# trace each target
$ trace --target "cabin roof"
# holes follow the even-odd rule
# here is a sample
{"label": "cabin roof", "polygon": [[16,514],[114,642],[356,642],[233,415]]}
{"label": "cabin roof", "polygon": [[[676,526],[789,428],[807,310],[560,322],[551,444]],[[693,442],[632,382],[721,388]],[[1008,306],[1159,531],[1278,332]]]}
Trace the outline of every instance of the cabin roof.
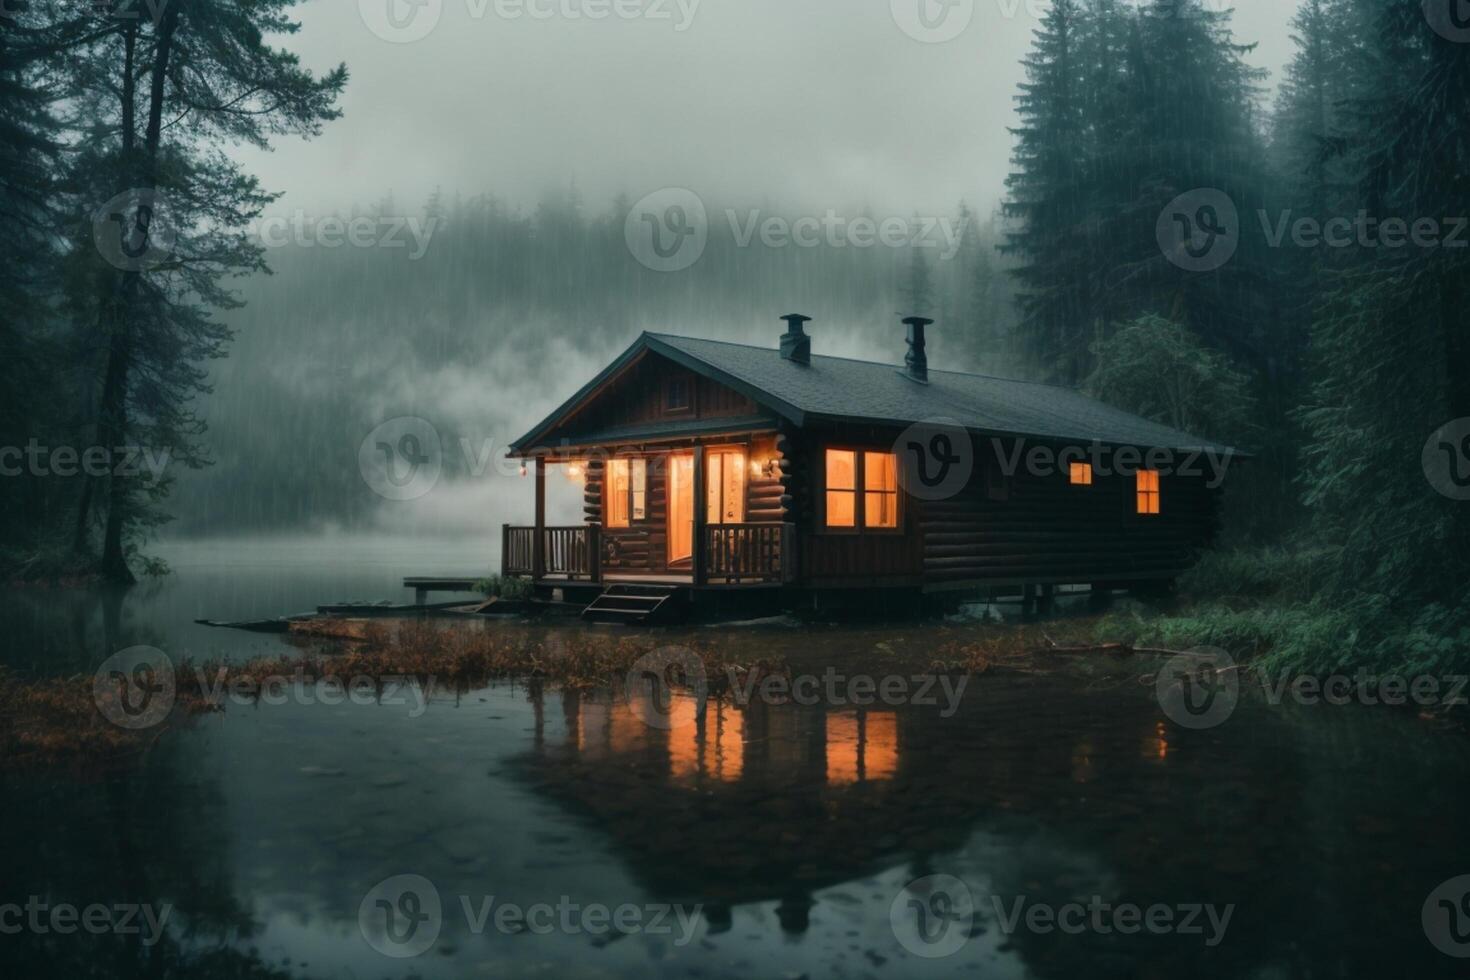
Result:
{"label": "cabin roof", "polygon": [[[735,389],[798,426],[829,420],[901,425],[943,418],[952,420],[973,431],[987,434],[1177,450],[1240,453],[1228,446],[1182,432],[1106,405],[1069,387],[929,368],[927,385],[911,380],[895,365],[813,354],[808,366],[782,358],[778,349],[658,333],[644,333],[627,351],[534,429],[511,445],[512,452],[526,450],[588,396],[645,351],[651,351]],[[649,436],[675,434],[666,426],[647,426]]]}

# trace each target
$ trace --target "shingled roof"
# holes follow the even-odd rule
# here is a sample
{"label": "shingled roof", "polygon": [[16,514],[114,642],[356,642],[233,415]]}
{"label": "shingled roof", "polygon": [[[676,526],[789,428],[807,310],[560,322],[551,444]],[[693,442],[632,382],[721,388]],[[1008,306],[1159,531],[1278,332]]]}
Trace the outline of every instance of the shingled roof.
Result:
{"label": "shingled roof", "polygon": [[800,427],[825,420],[860,421],[899,426],[940,418],[952,420],[979,434],[1188,451],[1238,453],[1229,446],[1185,433],[1108,406],[1071,388],[930,368],[927,385],[914,382],[893,365],[813,354],[809,366],[783,359],[777,349],[664,334],[644,333],[624,354],[538,426],[511,445],[512,452],[528,448],[596,388],[646,350],[662,356],[735,389]]}

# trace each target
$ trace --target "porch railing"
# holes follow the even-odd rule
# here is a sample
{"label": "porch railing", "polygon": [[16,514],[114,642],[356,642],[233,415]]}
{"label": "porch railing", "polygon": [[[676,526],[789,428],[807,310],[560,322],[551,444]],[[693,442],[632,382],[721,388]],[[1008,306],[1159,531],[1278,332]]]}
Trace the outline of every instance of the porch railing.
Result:
{"label": "porch railing", "polygon": [[704,579],[711,582],[732,584],[749,583],[782,583],[792,580],[794,567],[795,524],[729,524],[709,525],[705,526]]}
{"label": "porch railing", "polygon": [[515,527],[504,524],[502,536],[502,575],[528,575],[536,578],[549,577],[593,581],[599,579],[599,528],[594,525],[543,528],[539,557],[536,548],[536,529],[532,527]]}
{"label": "porch railing", "polygon": [[[696,581],[720,584],[764,584],[793,582],[795,575],[796,534],[794,524],[708,524],[703,530],[703,573]],[[503,525],[501,574],[561,578],[573,581],[599,581],[601,576],[599,527],[592,525],[542,528],[541,567],[537,569],[536,528]]]}

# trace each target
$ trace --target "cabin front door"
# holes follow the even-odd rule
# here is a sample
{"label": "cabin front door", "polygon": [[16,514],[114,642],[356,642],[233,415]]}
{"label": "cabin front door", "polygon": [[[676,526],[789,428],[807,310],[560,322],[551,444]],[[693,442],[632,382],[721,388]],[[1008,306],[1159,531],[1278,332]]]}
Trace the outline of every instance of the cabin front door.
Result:
{"label": "cabin front door", "polygon": [[670,454],[668,461],[668,561],[670,565],[692,560],[693,548],[694,490],[694,460],[693,453]]}

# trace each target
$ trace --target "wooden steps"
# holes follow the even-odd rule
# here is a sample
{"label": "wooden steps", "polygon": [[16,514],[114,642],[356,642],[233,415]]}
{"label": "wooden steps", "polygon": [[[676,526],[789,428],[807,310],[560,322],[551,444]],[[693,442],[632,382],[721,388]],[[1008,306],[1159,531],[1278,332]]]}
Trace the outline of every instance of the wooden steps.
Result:
{"label": "wooden steps", "polygon": [[582,619],[605,623],[644,624],[667,620],[680,608],[679,596],[682,587],[673,585],[648,585],[616,584],[610,586],[581,612]]}

